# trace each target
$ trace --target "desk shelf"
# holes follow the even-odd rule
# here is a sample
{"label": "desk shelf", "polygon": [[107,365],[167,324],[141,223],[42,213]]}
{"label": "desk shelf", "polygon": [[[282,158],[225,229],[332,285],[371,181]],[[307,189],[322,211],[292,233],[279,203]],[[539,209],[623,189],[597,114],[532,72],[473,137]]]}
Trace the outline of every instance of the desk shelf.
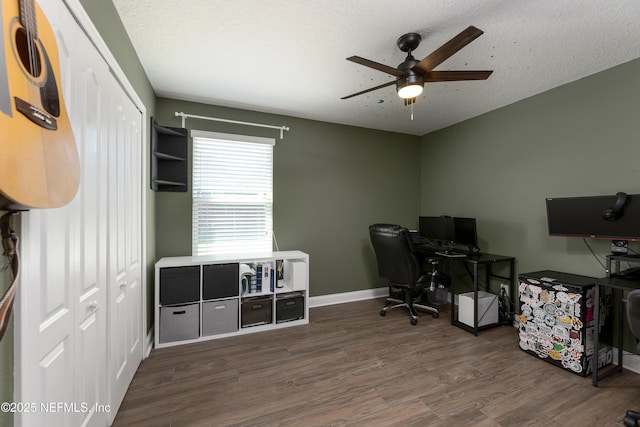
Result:
{"label": "desk shelf", "polygon": [[[596,280],[594,309],[595,321],[599,323],[601,310],[600,304],[601,296],[606,288],[612,290],[612,303],[617,303],[618,318],[617,321],[617,364],[608,369],[603,372],[598,364],[594,367],[592,379],[592,386],[597,387],[599,381],[615,373],[622,371],[623,365],[623,343],[624,339],[623,335],[624,325],[626,323],[624,301],[624,293],[634,289],[640,288],[640,278],[626,278],[620,274],[620,262],[636,263],[640,265],[640,256],[634,255],[621,255],[611,254],[606,257],[606,277]],[[596,329],[594,335],[594,350],[597,354],[602,347],[600,343],[600,331]]]}
{"label": "desk shelf", "polygon": [[[479,312],[479,298],[487,293],[494,295],[491,288],[492,281],[498,279],[502,282],[508,282],[509,290],[508,300],[513,308],[514,304],[515,282],[515,258],[510,256],[497,255],[485,253],[478,253],[461,258],[457,257],[451,257],[452,282],[450,290],[451,294],[451,324],[459,327],[478,336],[480,330],[488,328],[511,323],[511,318],[502,318],[499,314],[497,321],[480,325]],[[456,282],[456,262],[460,262],[467,268],[471,270],[470,274],[473,282],[473,286],[470,293],[473,293],[472,300],[473,312],[472,321],[467,321],[465,315],[464,322],[460,320],[460,303],[457,310],[455,306]],[[497,275],[494,271],[493,267],[498,264],[504,264],[508,264],[509,270],[508,276]],[[480,270],[484,268],[484,290],[480,289]]]}
{"label": "desk shelf", "polygon": [[[439,253],[427,248],[418,247],[418,251],[427,258],[435,256],[441,260],[448,260],[448,266],[451,278],[451,284],[449,289],[450,301],[451,324],[459,327],[478,336],[480,330],[511,323],[513,319],[501,317],[499,313],[497,322],[491,322],[487,324],[482,324],[478,317],[479,312],[478,301],[482,292],[492,293],[492,285],[497,280],[508,285],[509,293],[508,298],[511,308],[515,307],[514,297],[515,291],[515,257],[484,253],[462,254],[453,254]],[[472,282],[471,292],[473,296],[470,303],[473,312],[470,317],[465,316],[461,322],[459,314],[459,305],[456,307],[456,291],[457,287],[456,280],[458,265],[464,266],[469,272]],[[499,264],[508,264],[508,275],[504,276],[496,274],[494,267]],[[481,290],[481,282],[485,283]],[[483,269],[485,274],[480,274]]]}

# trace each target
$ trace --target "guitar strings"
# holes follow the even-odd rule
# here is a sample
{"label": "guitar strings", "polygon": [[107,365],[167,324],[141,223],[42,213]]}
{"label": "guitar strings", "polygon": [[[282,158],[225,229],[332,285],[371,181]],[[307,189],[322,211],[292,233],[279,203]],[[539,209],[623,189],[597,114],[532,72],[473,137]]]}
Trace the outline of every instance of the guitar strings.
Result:
{"label": "guitar strings", "polygon": [[[37,37],[37,32],[34,28],[36,24],[34,13],[35,13],[35,6],[32,0],[30,2],[25,1],[21,2],[21,8],[24,15],[24,21],[23,25],[25,29],[27,41],[27,47],[30,71],[31,75],[35,78],[38,77],[38,72],[37,63],[38,65],[37,50],[35,44],[35,37]],[[29,5],[25,4],[29,3]]]}

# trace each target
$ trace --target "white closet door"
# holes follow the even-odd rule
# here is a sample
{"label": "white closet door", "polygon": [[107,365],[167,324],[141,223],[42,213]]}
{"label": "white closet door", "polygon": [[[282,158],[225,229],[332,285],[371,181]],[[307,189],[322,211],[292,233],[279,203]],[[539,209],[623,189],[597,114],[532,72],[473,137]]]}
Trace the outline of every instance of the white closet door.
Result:
{"label": "white closet door", "polygon": [[40,4],[58,39],[64,97],[81,159],[81,182],[77,197],[68,205],[60,209],[33,210],[21,214],[22,262],[20,286],[16,308],[17,341],[16,346],[17,373],[15,393],[15,401],[45,403],[53,407],[39,407],[33,412],[16,414],[16,426],[106,426],[112,422],[126,390],[142,358],[141,224],[142,182],[141,136],[142,116],[112,75],[107,65],[60,0],[51,0]]}
{"label": "white closet door", "polygon": [[109,370],[112,402],[120,403],[141,360],[143,351],[142,324],[141,253],[140,224],[142,196],[142,176],[140,172],[141,156],[141,137],[142,115],[130,102],[124,102],[120,99],[114,99],[110,114],[114,120],[109,139],[108,221],[109,239],[109,321],[110,363]]}

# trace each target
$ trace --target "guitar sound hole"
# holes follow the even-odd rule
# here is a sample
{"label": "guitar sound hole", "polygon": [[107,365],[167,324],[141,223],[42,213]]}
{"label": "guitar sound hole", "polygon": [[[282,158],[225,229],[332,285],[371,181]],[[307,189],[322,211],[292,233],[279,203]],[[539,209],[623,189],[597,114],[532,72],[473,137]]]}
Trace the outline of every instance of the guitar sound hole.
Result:
{"label": "guitar sound hole", "polygon": [[40,53],[34,40],[29,38],[24,28],[19,28],[16,32],[16,47],[18,55],[23,66],[32,77],[37,78],[41,73],[41,68]]}

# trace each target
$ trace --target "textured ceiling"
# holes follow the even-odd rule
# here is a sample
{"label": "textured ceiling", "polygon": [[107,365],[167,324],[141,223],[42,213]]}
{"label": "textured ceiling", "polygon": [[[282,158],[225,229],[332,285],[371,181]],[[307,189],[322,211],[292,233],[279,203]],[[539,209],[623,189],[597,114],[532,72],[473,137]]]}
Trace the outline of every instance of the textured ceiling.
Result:
{"label": "textured ceiling", "polygon": [[[136,51],[155,91],[160,96],[318,120],[420,135],[442,128],[561,85],[640,57],[640,1],[632,0],[228,0],[113,0]],[[419,32],[423,39],[413,56],[421,59],[470,25],[480,28],[485,33],[435,69],[495,70],[487,81],[477,81],[428,83],[414,106],[414,117],[411,121],[411,107],[405,107],[392,86],[346,100],[340,97],[393,80],[392,76],[345,60],[348,56],[356,55],[394,67],[404,60],[405,54],[396,47],[396,38],[408,32]]]}

